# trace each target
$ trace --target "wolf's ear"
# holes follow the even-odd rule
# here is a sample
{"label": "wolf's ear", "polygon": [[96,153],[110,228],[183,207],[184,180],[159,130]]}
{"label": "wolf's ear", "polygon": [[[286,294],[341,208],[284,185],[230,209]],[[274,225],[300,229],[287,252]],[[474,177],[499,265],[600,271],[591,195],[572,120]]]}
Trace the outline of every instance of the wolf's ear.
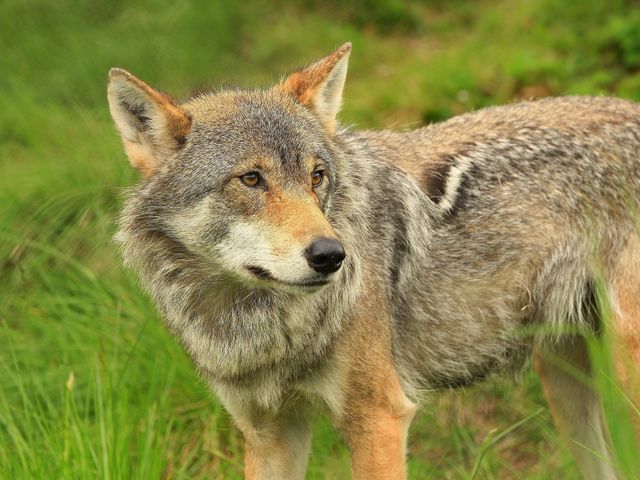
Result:
{"label": "wolf's ear", "polygon": [[155,90],[134,76],[124,70],[113,68],[109,73],[108,97],[111,114],[123,140],[125,150],[131,163],[144,177],[150,177],[160,169],[163,160],[181,148],[191,127],[191,117],[168,96]]}
{"label": "wolf's ear", "polygon": [[318,115],[329,134],[334,135],[336,127],[336,116],[341,107],[342,93],[348,66],[348,61],[352,46],[350,42],[343,45],[330,55],[290,75],[279,85],[280,89],[295,96],[301,103],[311,109]]}

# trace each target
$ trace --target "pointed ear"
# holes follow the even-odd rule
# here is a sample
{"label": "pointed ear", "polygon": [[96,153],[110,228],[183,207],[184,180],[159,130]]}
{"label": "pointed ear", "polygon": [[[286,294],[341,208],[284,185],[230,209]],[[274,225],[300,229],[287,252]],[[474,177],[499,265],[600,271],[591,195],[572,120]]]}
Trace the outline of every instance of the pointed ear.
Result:
{"label": "pointed ear", "polygon": [[328,133],[334,135],[336,127],[336,116],[341,107],[342,93],[346,76],[349,56],[353,45],[349,42],[341,46],[332,54],[290,75],[279,85],[280,89],[295,96],[299,102],[311,109],[319,116]]}
{"label": "pointed ear", "polygon": [[123,141],[125,150],[131,163],[145,177],[150,177],[160,169],[163,161],[181,148],[191,128],[191,117],[168,96],[155,90],[134,76],[123,70],[114,68],[109,71],[108,99],[111,114]]}

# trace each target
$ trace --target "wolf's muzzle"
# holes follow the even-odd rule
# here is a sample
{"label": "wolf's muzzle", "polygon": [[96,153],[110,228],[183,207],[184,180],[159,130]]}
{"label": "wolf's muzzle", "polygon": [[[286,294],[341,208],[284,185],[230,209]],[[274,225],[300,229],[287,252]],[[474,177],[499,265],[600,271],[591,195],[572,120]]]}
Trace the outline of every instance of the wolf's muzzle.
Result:
{"label": "wolf's muzzle", "polygon": [[310,267],[317,272],[327,275],[339,270],[346,255],[343,246],[337,239],[324,237],[313,241],[310,246],[306,249],[304,254]]}

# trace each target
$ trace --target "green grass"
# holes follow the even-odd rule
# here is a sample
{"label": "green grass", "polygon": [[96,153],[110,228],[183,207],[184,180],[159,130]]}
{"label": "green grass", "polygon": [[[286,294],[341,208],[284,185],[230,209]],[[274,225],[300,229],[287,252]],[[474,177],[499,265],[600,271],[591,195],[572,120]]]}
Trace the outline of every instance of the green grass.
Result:
{"label": "green grass", "polygon": [[[346,40],[355,42],[342,119],[362,127],[405,127],[417,125],[483,106],[541,94],[610,93],[640,100],[640,15],[629,2],[505,1],[359,2],[346,6],[336,0],[289,2],[277,8],[268,2],[194,1],[91,2],[10,0],[0,3],[0,387],[0,478],[240,478],[242,442],[225,412],[196,375],[188,358],[161,325],[160,319],[130,273],[123,270],[111,239],[123,189],[135,182],[108,114],[105,92],[108,67],[119,66],[180,97],[214,85],[237,84],[249,88],[278,81],[282,73],[323,55]],[[540,390],[536,377],[527,372],[516,388],[511,382],[494,380],[472,389],[432,395],[410,431],[410,478],[469,478],[475,469],[476,478],[578,479],[576,468],[553,427]],[[612,378],[606,347],[598,362],[598,385],[605,397],[613,441],[627,476],[640,471],[624,415],[632,415]],[[314,447],[308,479],[346,478],[349,472],[347,451],[325,417],[314,418]]]}

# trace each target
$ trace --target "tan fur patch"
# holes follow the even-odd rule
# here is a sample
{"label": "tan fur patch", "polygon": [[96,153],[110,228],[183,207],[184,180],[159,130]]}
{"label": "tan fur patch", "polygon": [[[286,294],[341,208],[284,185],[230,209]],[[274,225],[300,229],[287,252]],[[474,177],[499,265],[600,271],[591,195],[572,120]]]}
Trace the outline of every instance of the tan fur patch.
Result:
{"label": "tan fur patch", "polygon": [[152,156],[150,146],[125,140],[124,145],[125,151],[132,166],[138,170],[143,177],[147,178],[157,171],[158,167],[157,160]]}
{"label": "tan fur patch", "polygon": [[379,295],[375,294],[376,274],[368,272],[369,279],[366,283],[371,288],[371,293],[362,297],[365,304],[359,306],[360,315],[351,324],[352,328],[345,333],[344,344],[348,349],[338,354],[352,369],[347,377],[347,386],[345,391],[346,405],[340,425],[351,452],[353,477],[357,479],[406,479],[406,439],[409,426],[418,407],[406,397],[401,387],[399,377],[391,356],[390,324],[387,311]]}
{"label": "tan fur patch", "polygon": [[335,238],[336,234],[319,207],[315,198],[312,193],[302,196],[295,196],[288,194],[282,190],[273,188],[267,192],[267,205],[264,213],[266,221],[275,227],[278,233],[283,234],[302,245],[310,244],[313,238],[326,237]]}
{"label": "tan fur patch", "polygon": [[277,435],[272,438],[253,439],[245,434],[245,449],[244,464],[245,478],[249,480],[255,479],[258,480],[265,478],[265,468],[264,466],[265,460],[272,460],[282,458],[286,458],[291,455],[291,446],[287,445],[281,435]]}
{"label": "tan fur patch", "polygon": [[614,291],[619,312],[613,326],[615,331],[614,339],[616,343],[613,349],[616,362],[616,366],[629,395],[636,405],[640,405],[640,238],[635,233],[628,241],[619,258],[614,271],[613,280]]}

